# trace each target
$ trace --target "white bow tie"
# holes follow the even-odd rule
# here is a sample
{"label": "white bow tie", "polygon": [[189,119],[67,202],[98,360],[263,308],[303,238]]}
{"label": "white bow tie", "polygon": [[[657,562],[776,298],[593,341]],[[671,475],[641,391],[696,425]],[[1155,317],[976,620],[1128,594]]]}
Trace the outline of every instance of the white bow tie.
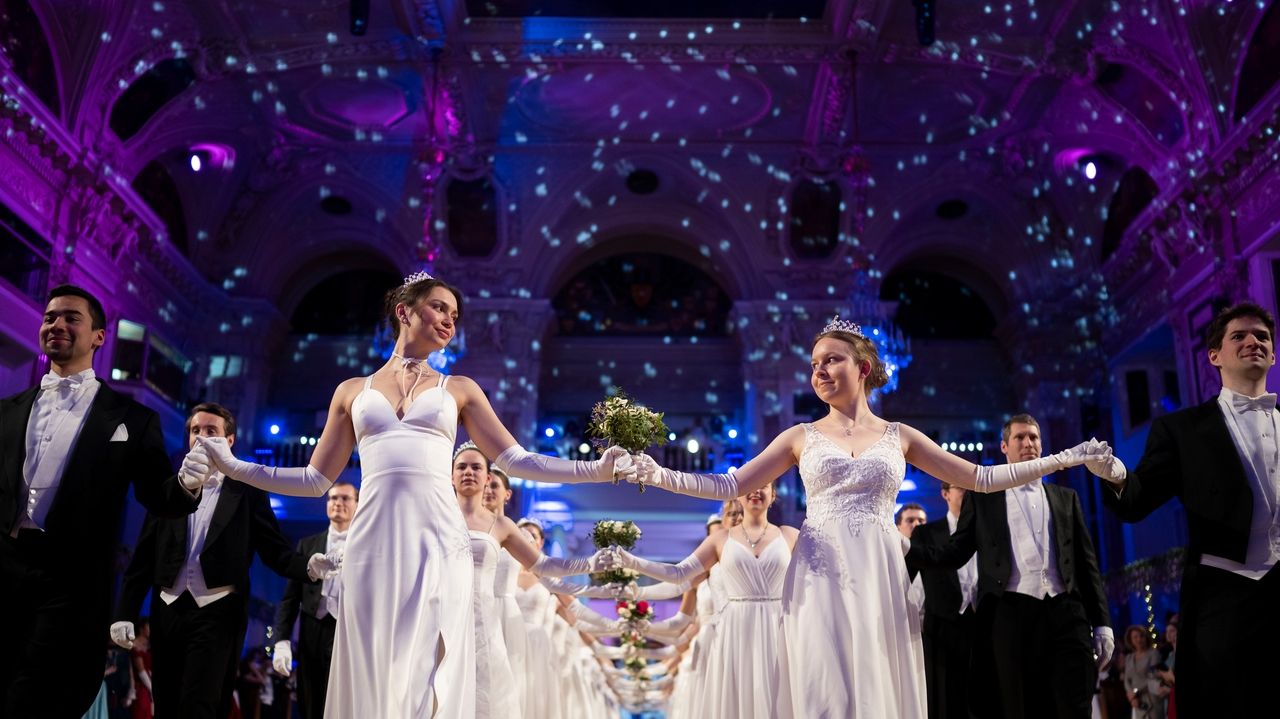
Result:
{"label": "white bow tie", "polygon": [[64,389],[63,388],[75,391],[79,389],[87,378],[79,373],[64,378],[50,371],[40,379],[40,390]]}
{"label": "white bow tie", "polygon": [[1267,412],[1275,411],[1277,404],[1277,395],[1274,393],[1267,393],[1255,398],[1251,398],[1240,394],[1232,394],[1231,399],[1232,407],[1236,412],[1241,413],[1253,410]]}

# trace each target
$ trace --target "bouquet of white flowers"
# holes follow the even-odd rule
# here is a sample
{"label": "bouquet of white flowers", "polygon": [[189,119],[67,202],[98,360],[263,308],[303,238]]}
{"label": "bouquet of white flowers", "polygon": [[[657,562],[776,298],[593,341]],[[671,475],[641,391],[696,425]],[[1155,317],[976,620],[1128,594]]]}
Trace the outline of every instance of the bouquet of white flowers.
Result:
{"label": "bouquet of white flowers", "polygon": [[[669,431],[663,420],[663,413],[653,411],[635,402],[618,387],[611,387],[607,398],[593,407],[587,433],[592,439],[592,444],[601,449],[616,445],[633,454],[642,452],[652,445],[666,443]],[[645,491],[645,485],[639,484],[640,492]]]}
{"label": "bouquet of white flowers", "polygon": [[592,540],[597,549],[602,549],[614,546],[632,550],[643,533],[633,521],[601,520],[594,525],[592,532]]}

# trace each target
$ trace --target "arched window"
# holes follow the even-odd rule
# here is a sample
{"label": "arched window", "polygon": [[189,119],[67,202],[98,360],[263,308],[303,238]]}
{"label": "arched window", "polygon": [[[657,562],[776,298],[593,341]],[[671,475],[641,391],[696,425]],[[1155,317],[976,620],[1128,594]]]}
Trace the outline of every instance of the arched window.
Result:
{"label": "arched window", "polygon": [[164,223],[169,239],[185,256],[188,252],[188,233],[182,199],[175,182],[162,162],[158,159],[148,163],[133,181],[132,187]]}
{"label": "arched window", "polygon": [[495,186],[486,176],[470,181],[450,180],[446,191],[447,213],[447,234],[449,243],[459,257],[487,257],[493,252],[498,240],[498,201]]}
{"label": "arched window", "polygon": [[317,283],[303,298],[294,311],[290,320],[291,330],[294,334],[339,335],[373,335],[383,318],[383,304],[386,291],[400,283],[401,279],[389,272],[381,270],[361,269],[342,272]]}
{"label": "arched window", "polygon": [[52,113],[59,116],[61,111],[58,79],[51,49],[44,31],[37,16],[27,0],[4,0],[0,25],[0,47],[9,59],[16,73],[23,82]]}
{"label": "arched window", "polygon": [[196,79],[194,69],[186,59],[172,58],[158,63],[132,83],[113,105],[109,121],[110,128],[122,140],[128,140],[141,130],[145,125],[163,106],[186,90]]}
{"label": "arched window", "polygon": [[1135,219],[1153,200],[1160,190],[1153,179],[1140,167],[1131,167],[1121,178],[1118,189],[1112,197],[1103,231],[1101,253],[1104,261],[1118,249],[1125,232]]}
{"label": "arched window", "polygon": [[881,285],[880,299],[898,303],[894,321],[905,335],[914,338],[959,339],[991,339],[997,322],[986,302],[964,282],[951,276],[927,270],[905,269],[892,271]]}
{"label": "arched window", "polygon": [[650,253],[627,253],[608,257],[589,266],[567,282],[553,300],[559,334],[563,336],[627,335],[712,336],[725,336],[728,332],[728,314],[731,304],[727,294],[711,277],[698,268],[670,256]]}
{"label": "arched window", "polygon": [[1280,80],[1280,8],[1280,3],[1272,3],[1259,24],[1249,43],[1241,69],[1236,95],[1234,118],[1239,122]]}
{"label": "arched window", "polygon": [[841,206],[841,195],[839,187],[834,183],[811,179],[807,179],[800,182],[792,191],[790,213],[790,245],[796,257],[803,259],[824,259],[831,256],[839,242]]}

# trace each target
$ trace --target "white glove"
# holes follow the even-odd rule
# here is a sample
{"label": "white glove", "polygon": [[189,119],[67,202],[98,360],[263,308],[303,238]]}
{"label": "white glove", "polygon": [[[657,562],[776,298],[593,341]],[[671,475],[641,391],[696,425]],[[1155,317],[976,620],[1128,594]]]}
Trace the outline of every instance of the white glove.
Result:
{"label": "white glove", "polygon": [[188,490],[195,493],[213,473],[215,469],[206,450],[201,444],[197,443],[185,456],[178,474],[180,482]]}
{"label": "white glove", "polygon": [[662,467],[651,457],[646,454],[631,455],[637,468],[635,483],[657,487],[675,493],[707,499],[731,500],[737,498],[740,494],[737,478],[733,473],[723,474],[702,474],[679,472]]}
{"label": "white glove", "polygon": [[696,577],[704,572],[705,568],[696,555],[690,555],[679,563],[674,565],[660,562],[656,562],[638,557],[621,548],[612,548],[617,557],[620,566],[633,569],[652,577],[675,584],[690,583]]}
{"label": "white glove", "polygon": [[1108,626],[1101,626],[1093,628],[1093,644],[1095,657],[1097,665],[1100,668],[1106,665],[1110,660],[1114,651],[1115,645],[1113,630]]}
{"label": "white glove", "polygon": [[337,551],[329,554],[315,553],[309,559],[307,565],[308,576],[314,581],[319,581],[336,574],[340,569],[343,555]]}
{"label": "white glove", "polygon": [[120,621],[112,623],[109,630],[111,640],[117,645],[125,649],[132,649],[136,638],[134,623],[127,621]]}
{"label": "white glove", "polygon": [[529,568],[530,572],[540,577],[560,577],[581,574],[589,574],[604,571],[615,566],[612,554],[609,549],[600,549],[589,558],[565,559],[553,557],[545,554],[540,555],[537,561]]}
{"label": "white glove", "polygon": [[203,447],[213,465],[227,476],[265,491],[283,495],[294,496],[319,497],[324,495],[334,482],[327,478],[311,465],[304,467],[269,467],[237,459],[231,451],[224,437],[197,437],[198,446]]}
{"label": "white glove", "polygon": [[1095,439],[1091,439],[1072,448],[1044,457],[1008,464],[976,466],[974,491],[985,493],[1001,491],[1026,484],[1051,473],[1090,462],[1104,460],[1112,453],[1106,443]]}
{"label": "white glove", "polygon": [[509,476],[540,482],[561,483],[585,483],[623,480],[634,483],[636,470],[632,457],[622,448],[613,446],[606,449],[599,460],[580,461],[568,460],[529,452],[518,445],[513,445],[501,453],[494,461],[494,465],[507,472]]}
{"label": "white glove", "polygon": [[290,675],[293,662],[291,647],[291,642],[288,640],[282,640],[277,642],[274,646],[272,662],[273,667],[278,674],[286,677]]}
{"label": "white glove", "polygon": [[1127,469],[1121,460],[1109,452],[1103,458],[1086,460],[1085,465],[1087,470],[1091,473],[1109,483],[1115,485],[1119,488],[1124,486],[1127,475]]}

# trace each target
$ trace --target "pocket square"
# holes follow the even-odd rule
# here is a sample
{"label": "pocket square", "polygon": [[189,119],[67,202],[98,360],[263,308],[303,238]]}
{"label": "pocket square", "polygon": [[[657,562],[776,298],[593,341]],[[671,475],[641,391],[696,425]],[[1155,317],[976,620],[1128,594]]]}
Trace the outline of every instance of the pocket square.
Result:
{"label": "pocket square", "polygon": [[121,423],[116,428],[109,441],[112,442],[123,442],[128,440],[128,432],[125,424]]}

